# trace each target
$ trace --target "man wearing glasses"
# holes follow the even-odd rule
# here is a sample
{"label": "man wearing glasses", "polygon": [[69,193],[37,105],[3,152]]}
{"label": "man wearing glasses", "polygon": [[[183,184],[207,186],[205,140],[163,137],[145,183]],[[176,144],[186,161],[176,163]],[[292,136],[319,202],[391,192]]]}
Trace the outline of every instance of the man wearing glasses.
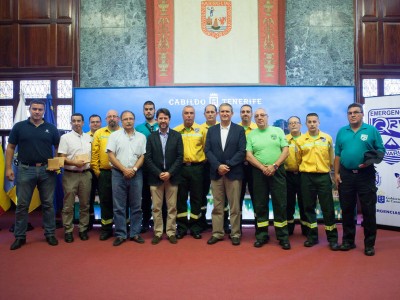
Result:
{"label": "man wearing glasses", "polygon": [[289,145],[289,157],[285,160],[285,164],[287,187],[287,211],[288,227],[289,235],[293,234],[295,226],[294,217],[296,204],[296,200],[297,200],[300,216],[301,231],[303,235],[307,236],[307,228],[305,225],[305,218],[304,214],[303,201],[301,191],[300,176],[299,169],[296,158],[296,152],[299,150],[296,144],[296,140],[301,136],[301,122],[300,118],[296,116],[293,116],[288,119],[288,122],[290,133],[285,136],[287,140]]}
{"label": "man wearing glasses", "polygon": [[365,255],[370,256],[375,255],[375,244],[377,228],[376,223],[376,208],[377,190],[375,182],[375,169],[373,164],[368,165],[364,164],[364,155],[367,151],[374,150],[381,153],[382,159],[385,152],[385,150],[381,136],[376,128],[363,122],[363,108],[361,104],[355,103],[349,105],[347,113],[348,117],[349,125],[342,127],[337,134],[335,149],[335,181],[338,188],[343,220],[343,242],[339,250],[347,251],[356,247],[354,242],[356,232],[354,218],[354,212],[358,198],[361,205],[363,217]]}
{"label": "man wearing glasses", "polygon": [[108,154],[106,152],[108,139],[112,132],[119,130],[119,119],[117,111],[113,110],[108,110],[106,117],[108,126],[98,129],[93,136],[91,162],[91,168],[98,179],[101,214],[101,231],[99,239],[102,241],[106,240],[112,237],[113,213],[112,184],[111,183],[111,166],[109,162]]}
{"label": "man wearing glasses", "polygon": [[287,209],[286,186],[286,175],[283,163],[288,155],[288,143],[282,129],[268,125],[268,116],[265,110],[261,108],[255,111],[254,117],[258,128],[252,131],[247,137],[246,158],[253,167],[253,203],[256,216],[256,240],[253,247],[261,247],[269,241],[268,227],[269,223],[269,203],[270,193],[272,199],[274,218],[274,225],[277,238],[282,249],[287,250],[291,248],[288,237],[288,231],[286,209]]}

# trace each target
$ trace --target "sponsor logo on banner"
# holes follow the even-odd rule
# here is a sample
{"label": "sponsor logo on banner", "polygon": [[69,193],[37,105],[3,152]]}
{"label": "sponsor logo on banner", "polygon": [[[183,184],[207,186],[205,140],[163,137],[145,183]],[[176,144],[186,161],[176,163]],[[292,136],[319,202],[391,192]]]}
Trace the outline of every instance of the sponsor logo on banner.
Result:
{"label": "sponsor logo on banner", "polygon": [[381,108],[379,109],[371,109],[368,114],[369,124],[370,124],[376,127],[382,136],[386,152],[385,156],[383,160],[390,165],[396,164],[400,162],[400,109],[388,108]]}
{"label": "sponsor logo on banner", "polygon": [[375,183],[377,187],[381,185],[382,179],[382,178],[379,173],[380,172],[376,172],[375,177],[376,175],[375,182]]}
{"label": "sponsor logo on banner", "polygon": [[383,195],[378,195],[377,198],[377,202],[382,204],[385,203],[385,196]]}
{"label": "sponsor logo on banner", "polygon": [[232,27],[232,3],[229,1],[201,1],[201,25],[203,33],[207,35],[212,37],[217,38],[227,35],[231,31]]}

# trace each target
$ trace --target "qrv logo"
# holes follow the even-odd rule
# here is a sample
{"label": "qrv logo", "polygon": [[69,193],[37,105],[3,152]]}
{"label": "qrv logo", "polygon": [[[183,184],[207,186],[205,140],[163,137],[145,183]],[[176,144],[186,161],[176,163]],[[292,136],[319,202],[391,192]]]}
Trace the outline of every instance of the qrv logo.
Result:
{"label": "qrv logo", "polygon": [[400,109],[388,108],[382,108],[380,109],[374,109],[370,110],[368,115],[369,123],[377,128],[381,135],[386,149],[386,153],[383,160],[390,165],[396,164],[400,162]]}

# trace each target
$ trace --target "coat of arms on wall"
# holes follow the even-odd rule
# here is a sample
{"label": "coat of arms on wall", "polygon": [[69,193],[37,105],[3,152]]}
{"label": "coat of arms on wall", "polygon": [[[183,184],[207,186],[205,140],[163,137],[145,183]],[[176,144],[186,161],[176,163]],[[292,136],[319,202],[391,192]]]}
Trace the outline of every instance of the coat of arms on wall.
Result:
{"label": "coat of arms on wall", "polygon": [[226,35],[231,31],[232,25],[232,3],[229,1],[201,1],[201,25],[203,33],[216,39],[222,36]]}

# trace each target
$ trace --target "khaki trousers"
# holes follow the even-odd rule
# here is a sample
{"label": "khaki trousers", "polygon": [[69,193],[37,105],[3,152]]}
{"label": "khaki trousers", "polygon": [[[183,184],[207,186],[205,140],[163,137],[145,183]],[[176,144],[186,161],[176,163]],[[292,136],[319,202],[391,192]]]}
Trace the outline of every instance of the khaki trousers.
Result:
{"label": "khaki trousers", "polygon": [[62,211],[62,219],[64,227],[66,234],[73,231],[74,206],[75,200],[75,196],[77,195],[79,199],[79,231],[82,232],[87,230],[89,222],[89,216],[91,184],[92,174],[88,171],[81,173],[76,173],[65,171],[63,175],[62,181],[64,194],[64,205]]}
{"label": "khaki trousers", "polygon": [[231,180],[224,176],[223,175],[220,179],[216,180],[211,180],[211,184],[212,192],[213,196],[214,206],[212,213],[212,226],[213,228],[212,235],[218,239],[222,239],[224,235],[224,208],[225,196],[227,197],[230,211],[231,237],[241,237],[240,224],[240,199],[242,183],[242,180]]}
{"label": "khaki trousers", "polygon": [[154,224],[154,235],[160,237],[162,236],[164,224],[163,225],[162,210],[164,195],[165,194],[166,203],[167,207],[167,217],[166,232],[168,237],[176,234],[176,225],[177,207],[176,209],[178,186],[176,185],[172,185],[169,180],[161,185],[157,186],[150,186],[150,190],[152,198],[152,213]]}

